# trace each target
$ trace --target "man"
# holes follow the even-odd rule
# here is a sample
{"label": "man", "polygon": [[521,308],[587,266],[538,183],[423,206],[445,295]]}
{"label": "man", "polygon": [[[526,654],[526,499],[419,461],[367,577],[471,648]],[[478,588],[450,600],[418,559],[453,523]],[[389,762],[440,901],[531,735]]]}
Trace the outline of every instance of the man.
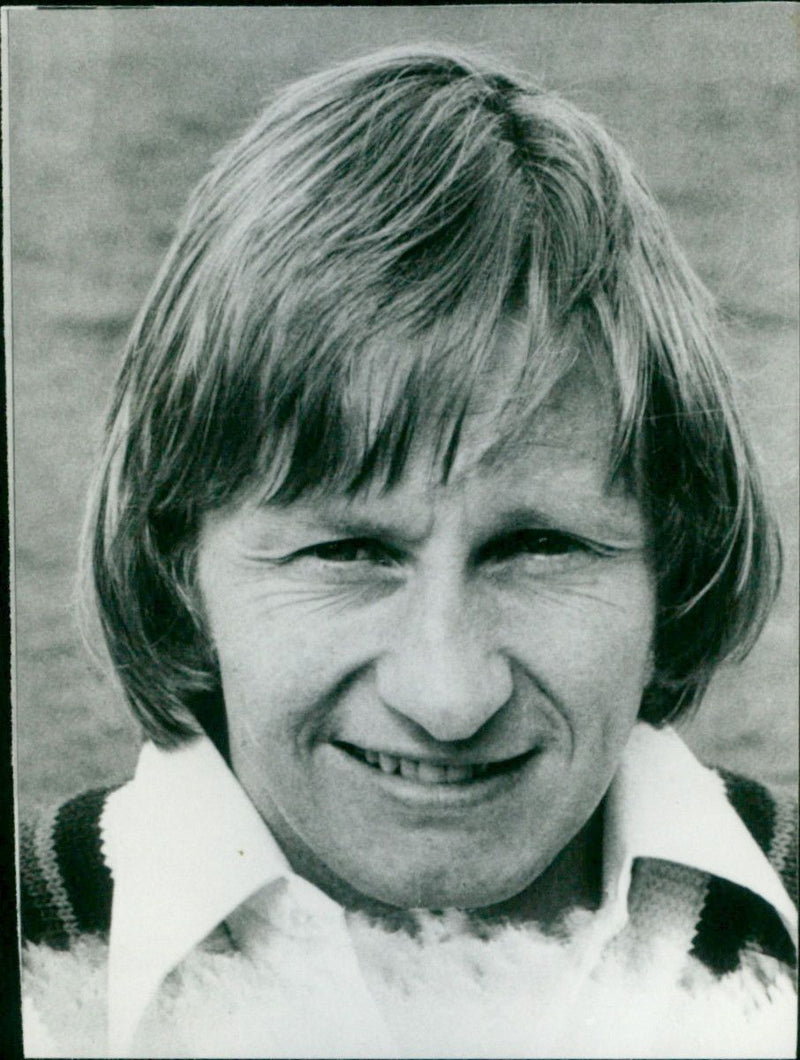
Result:
{"label": "man", "polygon": [[[791,1032],[794,911],[779,874],[789,867],[790,815],[757,786],[704,769],[665,725],[698,701],[718,663],[753,643],[775,592],[777,538],[716,346],[707,295],[674,245],[664,218],[622,152],[589,116],[483,60],[424,47],[379,54],[309,79],[284,93],[201,182],[133,334],[117,387],[92,511],[91,570],[110,655],[147,740],[134,781],[113,793],[79,798],[33,830],[25,848],[30,939],[68,942],[58,974],[46,949],[28,950],[30,1026],[50,1047],[71,1018],[71,1055],[105,1040],[103,1004],[86,1004],[108,967],[108,1047],[118,1055],[734,1055],[783,1052]],[[70,967],[81,987],[56,997]],[[111,939],[86,948],[86,927]],[[95,1009],[89,1030],[73,1015]]]}

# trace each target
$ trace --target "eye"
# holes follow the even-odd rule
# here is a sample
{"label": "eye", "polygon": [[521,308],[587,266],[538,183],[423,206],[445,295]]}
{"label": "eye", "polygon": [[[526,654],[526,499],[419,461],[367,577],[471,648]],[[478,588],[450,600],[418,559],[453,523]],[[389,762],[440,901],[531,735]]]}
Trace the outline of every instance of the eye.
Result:
{"label": "eye", "polygon": [[502,562],[519,557],[563,558],[573,554],[589,555],[596,554],[603,554],[607,551],[582,539],[560,531],[548,529],[526,529],[502,535],[488,542],[480,551],[478,557],[479,562]]}
{"label": "eye", "polygon": [[351,538],[315,544],[295,553],[294,559],[309,558],[332,564],[346,564],[367,563],[383,566],[391,566],[396,562],[397,558],[386,545],[374,540],[365,538]]}

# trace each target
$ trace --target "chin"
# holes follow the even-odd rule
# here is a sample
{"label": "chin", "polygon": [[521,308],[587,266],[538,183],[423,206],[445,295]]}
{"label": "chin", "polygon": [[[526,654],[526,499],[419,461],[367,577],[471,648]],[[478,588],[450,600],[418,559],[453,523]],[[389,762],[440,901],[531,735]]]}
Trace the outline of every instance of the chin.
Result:
{"label": "chin", "polygon": [[495,878],[488,880],[466,878],[449,867],[421,870],[411,875],[390,880],[370,880],[359,890],[373,900],[401,909],[424,909],[433,910],[456,909],[481,909],[507,901],[525,890],[531,881],[529,875],[504,882]]}

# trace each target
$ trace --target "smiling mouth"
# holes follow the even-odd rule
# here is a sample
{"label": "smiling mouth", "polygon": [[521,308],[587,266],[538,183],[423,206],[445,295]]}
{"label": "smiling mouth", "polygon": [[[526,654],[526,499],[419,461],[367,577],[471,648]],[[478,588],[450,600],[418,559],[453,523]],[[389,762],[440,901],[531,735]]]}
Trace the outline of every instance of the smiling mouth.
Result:
{"label": "smiling mouth", "polygon": [[352,757],[372,768],[390,776],[400,776],[405,779],[419,783],[432,785],[472,783],[512,772],[517,769],[532,757],[536,749],[531,749],[519,755],[501,761],[451,764],[419,760],[361,748],[348,743],[338,742],[335,745]]}

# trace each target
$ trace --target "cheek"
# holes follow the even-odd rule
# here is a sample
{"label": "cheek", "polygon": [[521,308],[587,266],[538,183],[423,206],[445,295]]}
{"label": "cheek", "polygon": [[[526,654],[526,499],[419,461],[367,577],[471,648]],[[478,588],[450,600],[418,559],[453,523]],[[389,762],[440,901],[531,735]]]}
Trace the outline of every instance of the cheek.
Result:
{"label": "cheek", "polygon": [[518,639],[516,653],[526,666],[544,682],[554,699],[573,720],[583,717],[587,723],[613,729],[636,719],[643,691],[650,678],[655,602],[651,579],[645,570],[638,567],[619,576],[558,592],[541,592],[529,601],[524,616],[518,609],[511,619],[508,627],[526,631],[525,639]]}
{"label": "cheek", "polygon": [[316,615],[304,614],[301,620],[291,620],[283,613],[274,613],[260,601],[252,607],[240,597],[228,607],[217,609],[213,629],[229,726],[233,739],[239,734],[242,744],[289,742],[300,748],[314,739],[324,726],[337,691],[350,673],[358,669],[359,661],[351,647],[362,642],[352,622],[337,621],[323,610]]}

